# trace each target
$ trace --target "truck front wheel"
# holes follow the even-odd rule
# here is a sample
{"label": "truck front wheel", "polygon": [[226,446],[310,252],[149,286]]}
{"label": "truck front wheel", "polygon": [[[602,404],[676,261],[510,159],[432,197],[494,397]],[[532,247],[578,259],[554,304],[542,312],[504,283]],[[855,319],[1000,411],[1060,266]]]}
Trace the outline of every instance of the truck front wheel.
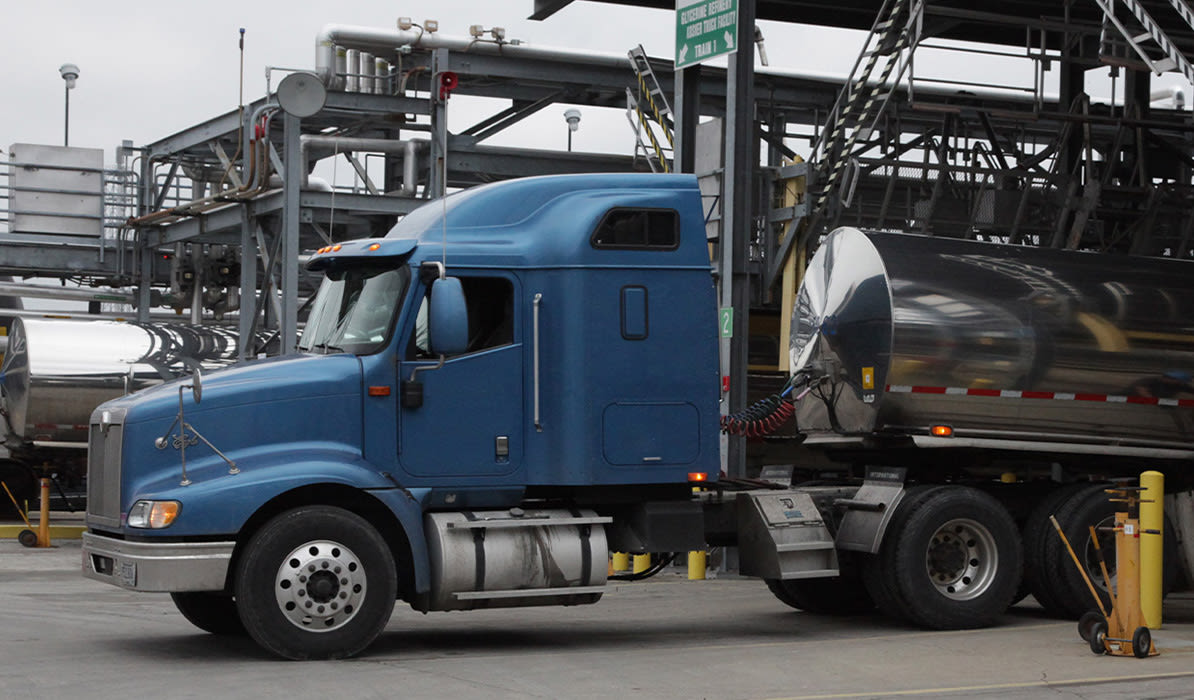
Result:
{"label": "truck front wheel", "polygon": [[309,506],[286,511],[272,519],[251,538],[237,565],[235,589],[240,617],[249,633],[262,647],[280,656],[294,660],[343,658],[354,655],[369,645],[386,626],[395,602],[397,585],[394,559],[385,541],[367,521],[355,514],[337,507]]}
{"label": "truck front wheel", "polygon": [[886,597],[883,607],[918,625],[939,629],[960,629],[987,626],[1006,610],[1015,596],[1020,583],[1023,557],[1017,526],[1006,509],[992,497],[975,489],[959,487],[928,489],[919,498],[907,499],[887,530],[881,549],[867,575],[880,577]]}

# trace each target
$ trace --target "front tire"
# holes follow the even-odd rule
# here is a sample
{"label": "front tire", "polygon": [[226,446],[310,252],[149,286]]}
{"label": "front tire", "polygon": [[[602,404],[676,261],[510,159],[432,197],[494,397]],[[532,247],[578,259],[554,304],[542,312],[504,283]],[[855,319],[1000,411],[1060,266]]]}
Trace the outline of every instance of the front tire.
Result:
{"label": "front tire", "polygon": [[200,629],[215,635],[245,635],[245,629],[238,612],[236,604],[231,596],[216,593],[202,592],[171,592],[171,598],[179,612],[192,624]]}
{"label": "front tire", "polygon": [[1011,516],[999,502],[987,494],[971,488],[946,487],[926,490],[919,498],[908,499],[886,533],[871,576],[878,576],[886,598],[884,607],[915,624],[934,629],[963,629],[989,626],[1009,607],[1020,585],[1023,558],[1018,530]]}
{"label": "front tire", "polygon": [[395,602],[397,587],[394,559],[388,546],[377,531],[360,516],[339,508],[324,506],[306,506],[284,512],[267,523],[250,540],[238,563],[235,588],[240,617],[252,638],[275,655],[294,660],[342,658],[355,655],[372,643],[387,623]]}

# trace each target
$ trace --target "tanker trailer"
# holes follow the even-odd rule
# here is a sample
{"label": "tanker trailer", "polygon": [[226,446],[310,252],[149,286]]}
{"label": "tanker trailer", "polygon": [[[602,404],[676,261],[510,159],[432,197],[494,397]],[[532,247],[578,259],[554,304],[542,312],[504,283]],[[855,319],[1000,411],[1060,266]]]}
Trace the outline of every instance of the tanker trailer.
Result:
{"label": "tanker trailer", "polygon": [[[206,371],[231,364],[236,359],[237,333],[223,328],[169,323],[136,323],[50,319],[15,318],[10,325],[7,350],[0,371],[0,413],[7,456],[0,461],[0,476],[10,487],[19,501],[32,500],[36,474],[55,475],[61,494],[75,493],[81,505],[85,479],[88,421],[92,410],[102,402],[200,369]],[[1,493],[0,511],[11,511],[11,501]]]}
{"label": "tanker trailer", "polygon": [[[841,228],[829,235],[808,266],[797,300],[791,332],[792,371],[812,383],[795,416],[806,445],[848,465],[905,481],[888,514],[847,513],[846,534],[867,531],[859,574],[872,598],[882,609],[919,622],[935,599],[965,601],[1024,570],[1020,598],[1030,592],[1050,612],[1075,617],[1092,607],[1089,592],[1047,519],[1055,513],[1096,583],[1103,581],[1087,526],[1109,525],[1114,509],[1103,490],[1108,480],[1155,469],[1165,473],[1167,491],[1187,491],[1194,485],[1194,264],[1184,261],[1068,251]],[[1173,527],[1165,527],[1166,577],[1170,582],[1178,569]],[[1010,538],[1003,526],[1009,518],[1016,524]],[[1114,551],[1109,534],[1102,552]]]}

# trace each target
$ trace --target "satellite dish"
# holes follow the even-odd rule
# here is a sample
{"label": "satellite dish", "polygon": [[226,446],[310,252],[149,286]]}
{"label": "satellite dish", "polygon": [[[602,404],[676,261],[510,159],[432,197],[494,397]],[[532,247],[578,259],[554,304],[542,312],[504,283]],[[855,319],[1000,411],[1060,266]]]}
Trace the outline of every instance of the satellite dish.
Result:
{"label": "satellite dish", "polygon": [[279,104],[286,113],[299,118],[305,118],[317,114],[325,105],[327,93],[324,85],[313,73],[297,72],[286,76],[278,85],[276,96]]}

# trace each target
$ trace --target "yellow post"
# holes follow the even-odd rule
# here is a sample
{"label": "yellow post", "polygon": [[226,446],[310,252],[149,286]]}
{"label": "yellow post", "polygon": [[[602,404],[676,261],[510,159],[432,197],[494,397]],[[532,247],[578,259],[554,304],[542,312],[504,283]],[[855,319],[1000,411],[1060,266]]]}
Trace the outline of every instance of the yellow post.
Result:
{"label": "yellow post", "polygon": [[687,572],[687,576],[688,580],[705,580],[706,576],[707,560],[707,555],[705,550],[688,551]]}
{"label": "yellow post", "polygon": [[1140,518],[1141,535],[1140,540],[1140,584],[1141,608],[1145,625],[1152,629],[1160,629],[1162,624],[1164,516],[1163,512],[1164,490],[1164,475],[1156,471],[1145,471],[1140,478],[1141,491]]}
{"label": "yellow post", "polygon": [[38,534],[38,547],[46,548],[51,546],[50,538],[49,519],[50,479],[43,477],[40,481],[40,518]]}
{"label": "yellow post", "polygon": [[614,552],[612,555],[612,567],[615,572],[620,572],[628,570],[630,567],[630,561],[629,554],[622,552]]}
{"label": "yellow post", "polygon": [[635,554],[633,558],[633,573],[641,573],[649,569],[651,565],[651,556],[648,552],[644,554]]}

